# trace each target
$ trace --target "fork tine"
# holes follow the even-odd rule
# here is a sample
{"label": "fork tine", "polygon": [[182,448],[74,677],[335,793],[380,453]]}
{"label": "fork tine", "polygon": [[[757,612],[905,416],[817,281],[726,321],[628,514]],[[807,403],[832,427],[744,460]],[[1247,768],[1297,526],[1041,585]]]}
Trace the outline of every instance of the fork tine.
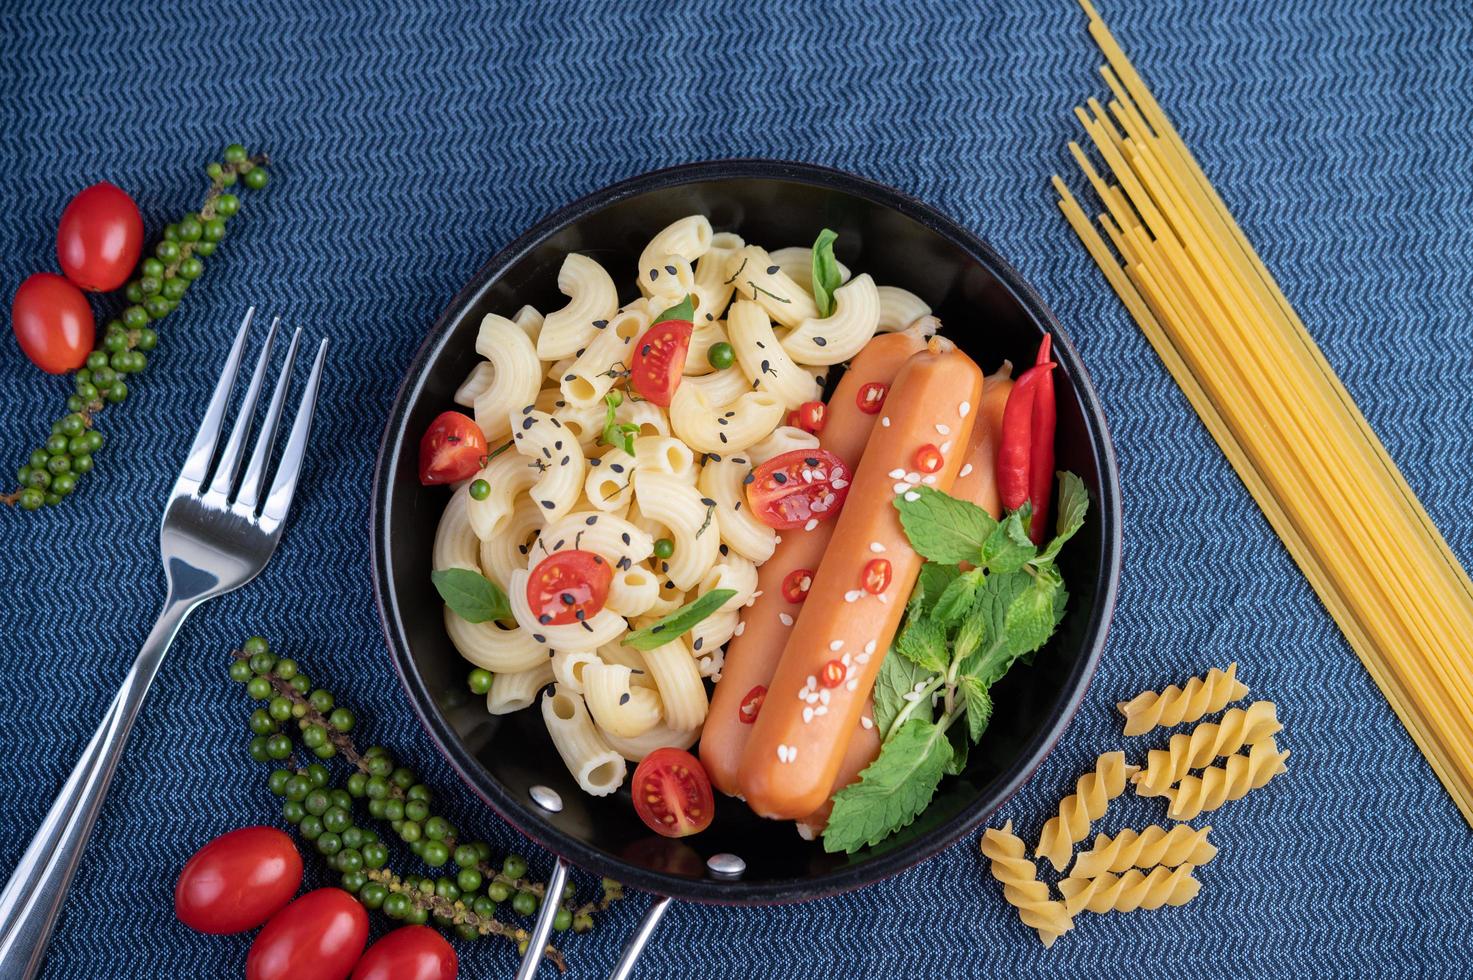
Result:
{"label": "fork tine", "polygon": [[231,494],[245,447],[245,442],[253,423],[255,409],[269,363],[274,339],[280,323],[279,318],[274,318],[260,351],[230,434],[217,462],[205,495],[205,500],[212,505],[223,506]]}
{"label": "fork tine", "polygon": [[301,335],[301,329],[297,328],[292,335],[286,356],[269,405],[233,506],[234,510],[243,516],[253,517],[258,501],[289,386],[292,370]]}
{"label": "fork tine", "polygon": [[223,422],[223,418],[238,371],[246,338],[254,316],[254,307],[247,309],[209,404],[174,488],[173,495],[196,492],[205,480]]}
{"label": "fork tine", "polygon": [[328,341],[325,337],[320,344],[276,474],[265,502],[260,520],[261,527],[273,533],[285,520],[302,466],[323,370]]}

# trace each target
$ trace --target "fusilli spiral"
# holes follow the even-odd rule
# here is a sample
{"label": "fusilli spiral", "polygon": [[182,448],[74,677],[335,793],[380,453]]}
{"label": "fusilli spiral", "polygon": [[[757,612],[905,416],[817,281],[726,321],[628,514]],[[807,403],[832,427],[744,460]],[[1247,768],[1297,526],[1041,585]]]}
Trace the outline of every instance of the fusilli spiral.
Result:
{"label": "fusilli spiral", "polygon": [[1070,873],[1071,878],[1094,878],[1106,873],[1121,873],[1134,867],[1146,869],[1162,866],[1169,868],[1188,863],[1199,866],[1212,860],[1219,850],[1206,839],[1212,827],[1196,829],[1184,824],[1177,824],[1168,831],[1159,826],[1152,825],[1139,832],[1125,828],[1113,839],[1106,834],[1097,835],[1092,848],[1077,855]]}
{"label": "fusilli spiral", "polygon": [[1047,884],[1038,880],[1035,864],[1025,857],[1025,846],[1022,840],[1012,833],[1012,824],[1009,820],[1001,830],[990,828],[983,834],[980,851],[991,861],[991,874],[1003,885],[1005,901],[1017,909],[1023,923],[1036,930],[1045,947],[1050,947],[1058,937],[1073,927],[1072,919],[1062,902],[1051,899]]}
{"label": "fusilli spiral", "polygon": [[1278,733],[1282,727],[1276,716],[1276,705],[1272,702],[1259,700],[1246,709],[1234,708],[1227,711],[1219,722],[1198,724],[1189,734],[1173,734],[1166,750],[1149,750],[1147,767],[1132,778],[1137,794],[1145,796],[1159,796],[1191,770],[1208,766],[1215,758],[1236,754],[1244,745],[1251,745]]}
{"label": "fusilli spiral", "polygon": [[1290,753],[1286,751],[1280,752],[1271,737],[1252,745],[1248,755],[1232,755],[1224,765],[1206,768],[1200,777],[1187,775],[1178,786],[1163,792],[1170,802],[1169,816],[1178,820],[1190,820],[1205,811],[1217,809],[1226,801],[1239,799],[1253,789],[1260,788],[1286,769],[1285,762]]}
{"label": "fusilli spiral", "polygon": [[1158,866],[1147,874],[1133,868],[1118,876],[1108,873],[1089,879],[1068,877],[1060,885],[1066,909],[1071,916],[1085,910],[1100,913],[1113,911],[1126,912],[1142,909],[1157,909],[1165,905],[1183,906],[1200,892],[1200,882],[1192,876],[1195,866],[1187,862],[1173,870]]}
{"label": "fusilli spiral", "polygon": [[1237,664],[1233,663],[1225,670],[1214,668],[1201,678],[1194,677],[1187,682],[1185,689],[1172,684],[1160,692],[1146,691],[1117,706],[1126,719],[1124,734],[1130,736],[1143,734],[1158,726],[1172,726],[1185,722],[1194,722],[1207,714],[1222,710],[1229,703],[1245,697],[1249,688],[1235,677]]}
{"label": "fusilli spiral", "polygon": [[1123,793],[1127,777],[1137,771],[1139,767],[1125,765],[1123,751],[1104,753],[1098,758],[1095,769],[1077,779],[1076,792],[1061,800],[1058,815],[1049,819],[1043,828],[1035,854],[1047,858],[1059,872],[1069,863],[1073,844],[1083,839],[1088,832],[1090,823],[1104,814],[1108,802]]}

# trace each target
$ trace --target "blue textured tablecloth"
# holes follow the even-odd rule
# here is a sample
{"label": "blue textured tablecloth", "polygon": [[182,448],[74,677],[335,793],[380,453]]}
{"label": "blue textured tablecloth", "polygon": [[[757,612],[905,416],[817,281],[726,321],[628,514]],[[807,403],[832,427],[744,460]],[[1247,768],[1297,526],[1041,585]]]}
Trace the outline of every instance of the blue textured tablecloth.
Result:
{"label": "blue textured tablecloth", "polygon": [[[1072,3],[557,3],[455,5],[422,0],[353,4],[254,3],[39,3],[0,11],[0,285],[7,296],[28,272],[54,269],[54,223],[71,193],[105,177],[136,195],[152,235],[202,193],[197,167],[235,138],[273,155],[274,184],[247,199],[216,259],[165,328],[160,348],[125,407],[107,412],[97,471],[66,505],[38,514],[0,511],[0,869],[10,869],[100,717],[161,599],[155,534],[162,502],[232,329],[249,302],[335,342],[297,519],[261,580],[202,609],[186,626],[148,701],[51,947],[47,977],[239,976],[249,939],[197,936],[173,920],[170,891],[180,864],[204,839],[242,824],[278,820],[263,768],[245,756],[247,701],[225,677],[226,650],[249,632],[266,632],[361,713],[365,731],[417,761],[461,826],[508,845],[515,836],[462,791],[418,728],[385,655],[367,575],[368,483],[382,424],[403,367],[440,310],[495,249],[548,210],[614,180],[682,160],[777,156],[843,167],[901,188],[960,218],[1022,268],[1073,336],[1098,387],[1116,439],[1125,494],[1125,570],[1113,633],[1085,706],[1048,762],[1004,811],[1031,837],[1097,752],[1120,743],[1115,700],[1228,660],[1282,711],[1291,773],[1213,820],[1221,855],[1201,872],[1202,896],[1182,910],[1087,918],[1048,954],[1007,908],[969,839],[913,871],[856,895],[780,909],[674,908],[646,956],[639,977],[864,977],[1468,975],[1473,925],[1473,835],[1147,345],[1061,220],[1045,184],[1077,131],[1070,106],[1101,88],[1098,56]],[[1106,2],[1103,10],[1462,560],[1473,558],[1468,466],[1473,454],[1473,135],[1473,9],[1464,3]],[[42,438],[67,389],[31,369],[8,336],[0,340],[0,458],[8,471]],[[636,895],[566,947],[575,977],[603,976],[648,898]],[[504,943],[460,944],[465,976],[508,976],[515,958]],[[1111,810],[1108,831],[1157,815],[1134,801]]]}

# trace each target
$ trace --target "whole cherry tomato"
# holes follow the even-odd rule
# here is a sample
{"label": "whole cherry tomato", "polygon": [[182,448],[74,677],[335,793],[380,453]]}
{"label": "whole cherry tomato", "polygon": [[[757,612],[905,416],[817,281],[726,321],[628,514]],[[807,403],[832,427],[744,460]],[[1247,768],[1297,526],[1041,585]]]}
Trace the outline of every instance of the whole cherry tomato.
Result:
{"label": "whole cherry tomato", "polygon": [[352,972],[351,980],[455,980],[458,972],[458,961],[454,948],[435,930],[423,925],[408,925],[388,933],[369,948]]}
{"label": "whole cherry tomato", "polygon": [[452,483],[468,478],[479,470],[487,453],[487,444],[483,433],[473,420],[460,412],[446,411],[435,418],[422,437],[419,452],[419,480],[424,485]]}
{"label": "whole cherry tomato", "polygon": [[[714,800],[709,779],[701,763],[687,751],[671,747],[656,749],[638,764],[631,785],[633,801],[637,813],[650,829],[663,836],[676,838],[698,833],[709,826],[714,816]],[[760,700],[752,712],[753,718],[760,707]]]}
{"label": "whole cherry tomato", "polygon": [[21,349],[31,361],[44,371],[54,374],[66,373],[82,366],[93,347],[95,327],[92,311],[86,297],[67,278],[51,273],[36,273],[27,278],[16,291],[12,306],[12,325]]}
{"label": "whole cherry tomato", "polygon": [[177,919],[196,931],[213,934],[232,934],[259,926],[289,903],[302,883],[303,863],[289,835],[271,827],[245,827],[216,837],[197,851],[183,867],[175,888],[175,907]]}
{"label": "whole cherry tomato", "polygon": [[256,937],[248,954],[246,965],[246,980],[346,980],[362,953],[368,934],[368,917],[363,905],[347,892],[337,888],[324,888],[307,893],[275,914]]}
{"label": "whole cherry tomato", "polygon": [[62,269],[68,278],[83,290],[98,292],[112,291],[122,285],[132,273],[139,260],[143,243],[143,222],[138,208],[129,195],[111,183],[101,182],[83,190],[73,197],[61,216],[57,234],[57,255]]}

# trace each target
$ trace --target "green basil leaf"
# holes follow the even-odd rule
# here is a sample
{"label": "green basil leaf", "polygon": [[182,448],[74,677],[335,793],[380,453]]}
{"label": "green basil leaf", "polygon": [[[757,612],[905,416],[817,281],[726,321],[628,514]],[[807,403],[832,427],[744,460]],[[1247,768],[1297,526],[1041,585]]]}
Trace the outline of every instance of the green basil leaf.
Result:
{"label": "green basil leaf", "polygon": [[981,737],[990,719],[993,708],[993,703],[987,688],[978,678],[963,675],[960,679],[960,687],[965,702],[969,739],[974,743]]}
{"label": "green basil leaf", "polygon": [[832,314],[834,307],[833,293],[842,283],[842,276],[832,247],[837,238],[837,233],[825,227],[819,234],[812,248],[811,285],[820,318],[826,318]]}
{"label": "green basil leaf", "polygon": [[903,696],[915,690],[916,683],[922,683],[930,677],[931,673],[903,656],[895,655],[893,649],[882,662],[872,694],[875,706],[874,717],[878,732],[883,736],[892,726],[895,719],[908,703]]}
{"label": "green basil leaf", "polygon": [[733,589],[713,589],[649,626],[626,634],[622,640],[625,645],[641,651],[650,650],[675,640],[713,613],[727,601],[738,593]]}
{"label": "green basil leaf", "polygon": [[654,318],[650,323],[657,324],[667,321],[693,321],[694,315],[694,303],[691,295],[687,294],[680,303],[673,307],[667,309]]}
{"label": "green basil leaf", "polygon": [[508,599],[499,586],[478,572],[461,568],[449,568],[431,572],[431,580],[441,597],[455,614],[469,622],[477,623],[508,618],[511,612]]}

